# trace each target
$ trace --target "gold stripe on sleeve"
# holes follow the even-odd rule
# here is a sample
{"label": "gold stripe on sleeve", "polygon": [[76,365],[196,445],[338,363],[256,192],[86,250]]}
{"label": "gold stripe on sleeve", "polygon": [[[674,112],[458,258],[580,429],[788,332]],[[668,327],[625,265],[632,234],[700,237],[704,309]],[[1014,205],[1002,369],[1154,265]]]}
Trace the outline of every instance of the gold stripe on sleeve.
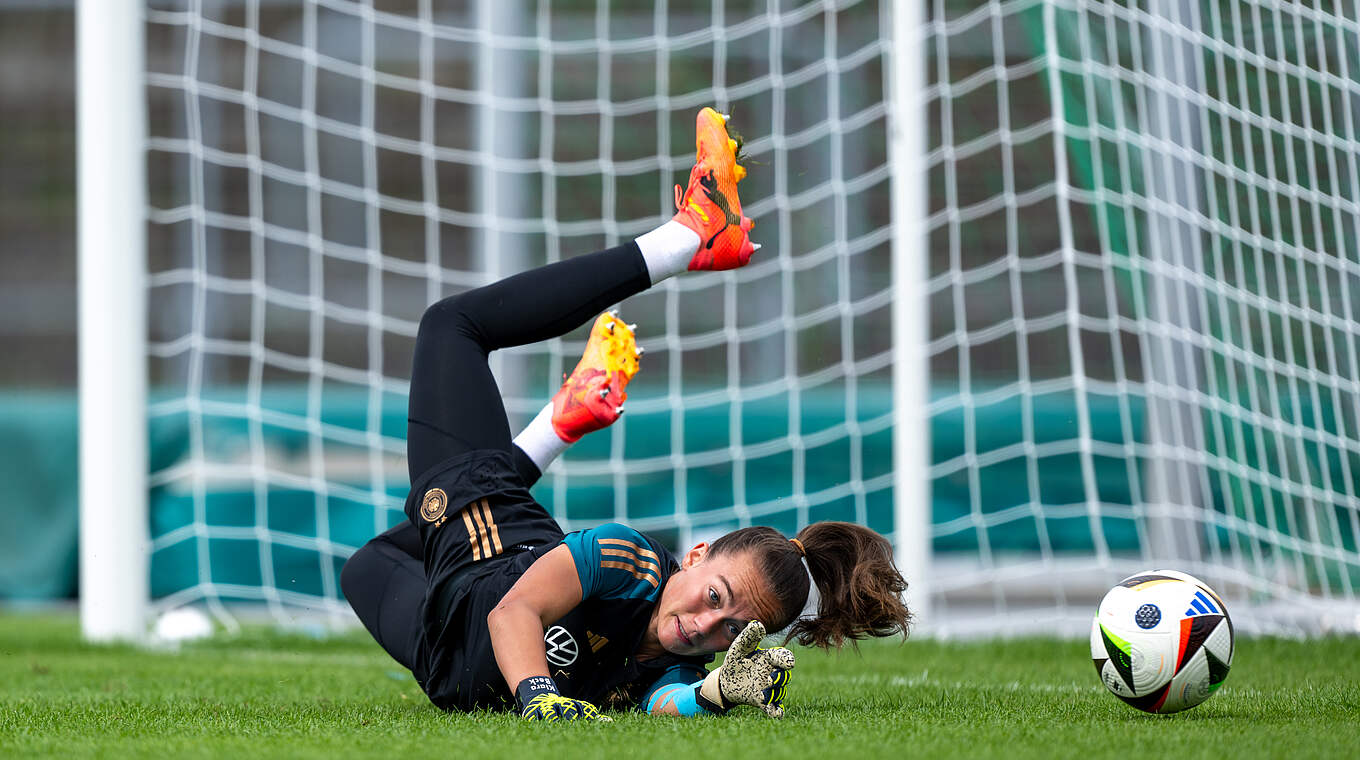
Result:
{"label": "gold stripe on sleeve", "polygon": [[603,545],[609,545],[618,546],[633,550],[639,557],[651,560],[652,562],[659,563],[660,559],[657,554],[650,550],[642,547],[635,543],[624,539],[602,538],[597,541]]}
{"label": "gold stripe on sleeve", "polygon": [[602,556],[609,556],[621,558],[635,562],[641,568],[651,570],[660,575],[660,568],[658,564],[637,557],[627,550],[601,547],[600,552]]}
{"label": "gold stripe on sleeve", "polygon": [[601,567],[621,569],[629,572],[636,578],[647,581],[654,588],[659,588],[659,580],[651,575],[639,569],[634,564],[612,561],[601,561]]}

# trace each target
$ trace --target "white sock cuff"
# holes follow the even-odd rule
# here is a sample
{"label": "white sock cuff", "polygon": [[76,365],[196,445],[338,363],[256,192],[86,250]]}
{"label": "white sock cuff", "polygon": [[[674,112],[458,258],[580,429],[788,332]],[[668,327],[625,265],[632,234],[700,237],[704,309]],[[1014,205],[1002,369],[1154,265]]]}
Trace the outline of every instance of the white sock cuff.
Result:
{"label": "white sock cuff", "polygon": [[545,472],[548,466],[571,445],[567,442],[562,440],[557,434],[552,424],[553,405],[549,402],[514,439],[513,443],[523,450],[538,467],[541,472]]}
{"label": "white sock cuff", "polygon": [[646,263],[652,286],[671,276],[687,271],[689,263],[697,252],[700,242],[698,234],[679,222],[671,220],[661,226],[635,239]]}

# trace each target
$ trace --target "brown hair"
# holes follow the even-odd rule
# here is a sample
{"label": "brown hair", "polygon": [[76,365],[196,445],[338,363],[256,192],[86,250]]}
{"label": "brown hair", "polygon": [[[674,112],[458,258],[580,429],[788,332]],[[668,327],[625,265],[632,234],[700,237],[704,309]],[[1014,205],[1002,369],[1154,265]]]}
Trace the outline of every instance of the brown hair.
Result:
{"label": "brown hair", "polygon": [[[872,636],[877,637],[908,633],[912,615],[900,597],[908,586],[894,564],[891,544],[882,535],[862,526],[848,522],[826,521],[810,524],[797,534],[797,545],[772,528],[760,526],[745,528],[727,534],[714,541],[709,552],[718,555],[751,552],[757,568],[767,580],[776,607],[769,612],[770,620],[762,620],[772,632],[791,625],[785,639],[827,649]],[[798,619],[810,592],[809,573],[820,594],[816,617]]]}

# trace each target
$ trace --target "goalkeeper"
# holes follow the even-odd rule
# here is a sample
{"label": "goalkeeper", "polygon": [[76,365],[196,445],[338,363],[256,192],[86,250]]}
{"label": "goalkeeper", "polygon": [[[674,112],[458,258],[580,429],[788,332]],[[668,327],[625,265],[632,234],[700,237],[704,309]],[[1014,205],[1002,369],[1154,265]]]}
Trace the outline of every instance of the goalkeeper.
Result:
{"label": "goalkeeper", "polygon": [[[566,535],[528,491],[551,461],[582,436],[613,423],[623,410],[625,387],[639,366],[632,329],[609,312],[595,320],[584,356],[553,399],[514,439],[487,358],[493,350],[562,336],[604,309],[684,270],[724,270],[743,266],[758,247],[748,239],[752,221],[742,215],[735,184],[746,175],[723,117],[707,107],[697,116],[697,160],[672,221],[626,245],[554,264],[437,302],[422,317],[414,353],[408,417],[408,465],[412,486],[404,509],[409,520],[369,541],[348,560],[340,576],[344,594],[377,642],[412,674],[433,703],[444,710],[513,709],[529,720],[605,719],[598,708],[635,708],[670,715],[720,714],[743,703],[778,718],[794,656],[786,649],[757,647],[765,632],[788,628],[787,640],[828,648],[868,636],[906,633],[910,615],[900,597],[906,585],[892,562],[889,542],[865,527],[839,522],[814,523],[789,540],[771,528],[751,526],[698,545],[678,558],[654,540],[624,525],[610,524]],[[810,591],[810,577],[820,594],[816,617],[799,618]],[[723,665],[709,672],[714,653],[727,650]]]}

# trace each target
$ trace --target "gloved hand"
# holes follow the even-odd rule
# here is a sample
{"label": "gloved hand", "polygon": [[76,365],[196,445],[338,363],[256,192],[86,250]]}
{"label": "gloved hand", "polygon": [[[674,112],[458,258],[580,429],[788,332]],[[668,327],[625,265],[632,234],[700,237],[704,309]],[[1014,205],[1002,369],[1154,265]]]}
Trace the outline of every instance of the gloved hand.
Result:
{"label": "gloved hand", "polygon": [[787,687],[792,675],[792,669],[776,669],[772,673],[772,685],[763,691],[764,702],[769,708],[773,708],[778,714],[771,717],[781,717],[783,713],[783,703]]}
{"label": "gloved hand", "polygon": [[610,722],[611,718],[601,714],[595,706],[587,702],[555,694],[545,693],[536,697],[525,706],[521,715],[524,719],[550,722],[582,720],[590,720]]}
{"label": "gloved hand", "polygon": [[524,679],[516,690],[521,707],[521,717],[528,720],[537,720],[549,722],[585,720],[612,722],[612,718],[601,714],[595,706],[582,700],[561,696],[551,678],[541,676]]}
{"label": "gloved hand", "polygon": [[716,713],[722,713],[739,703],[760,707],[769,717],[780,718],[783,714],[782,702],[790,671],[795,665],[794,654],[785,647],[762,648],[758,645],[765,635],[764,624],[753,620],[737,637],[729,648],[722,665],[708,674],[699,687],[697,697],[702,707]]}

